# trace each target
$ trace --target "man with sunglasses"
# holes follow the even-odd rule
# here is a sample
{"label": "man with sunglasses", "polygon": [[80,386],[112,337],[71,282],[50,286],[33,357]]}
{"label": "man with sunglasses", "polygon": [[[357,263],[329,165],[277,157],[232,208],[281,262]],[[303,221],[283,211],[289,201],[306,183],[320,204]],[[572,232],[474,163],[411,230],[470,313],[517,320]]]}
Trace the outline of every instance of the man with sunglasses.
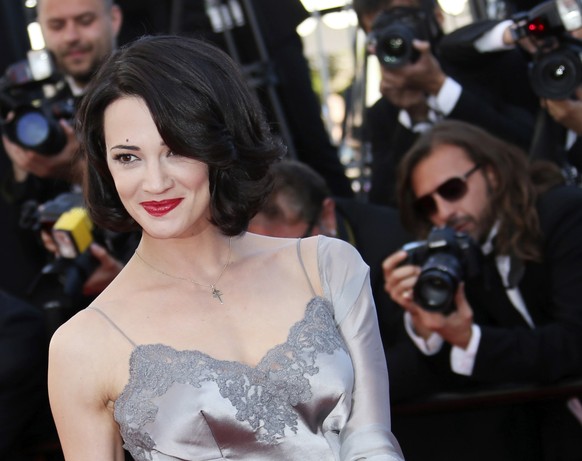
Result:
{"label": "man with sunglasses", "polygon": [[[432,228],[447,226],[471,236],[481,247],[484,259],[480,274],[461,283],[454,298],[455,308],[450,314],[425,310],[415,302],[412,292],[422,268],[405,263],[406,251],[393,252],[383,263],[386,291],[405,311],[405,327],[425,372],[423,379],[449,385],[451,389],[514,384],[554,384],[566,379],[582,376],[582,255],[582,189],[566,185],[557,166],[551,163],[528,164],[525,155],[517,148],[494,137],[477,127],[462,122],[449,120],[441,122],[422,135],[402,159],[399,175],[398,194],[403,225],[420,238],[425,238]],[[552,457],[542,459],[581,460],[582,454],[579,444],[582,437],[580,402],[573,398],[553,404],[531,404],[527,428],[519,427],[538,454],[545,451]]]}

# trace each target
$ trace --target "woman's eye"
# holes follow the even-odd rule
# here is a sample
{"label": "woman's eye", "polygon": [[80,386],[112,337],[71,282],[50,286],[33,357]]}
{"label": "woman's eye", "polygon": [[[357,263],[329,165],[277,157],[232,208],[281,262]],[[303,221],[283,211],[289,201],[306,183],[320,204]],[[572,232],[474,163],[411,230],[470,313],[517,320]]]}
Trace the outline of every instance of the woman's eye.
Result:
{"label": "woman's eye", "polygon": [[130,163],[138,158],[135,155],[127,153],[122,153],[114,156],[114,160],[119,162],[122,163]]}

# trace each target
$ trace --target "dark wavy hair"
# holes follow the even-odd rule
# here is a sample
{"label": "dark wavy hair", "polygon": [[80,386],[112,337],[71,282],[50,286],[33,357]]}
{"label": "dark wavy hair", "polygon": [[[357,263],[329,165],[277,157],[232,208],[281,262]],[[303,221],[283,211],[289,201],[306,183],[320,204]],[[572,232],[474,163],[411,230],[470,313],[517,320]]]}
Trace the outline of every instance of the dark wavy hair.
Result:
{"label": "dark wavy hair", "polygon": [[123,207],[107,165],[104,135],[104,112],[109,105],[120,98],[129,96],[142,98],[148,107],[160,135],[169,149],[184,156],[196,159],[208,165],[211,201],[211,220],[225,235],[237,235],[246,230],[249,222],[268,196],[272,186],[270,166],[285,155],[285,149],[280,140],[272,134],[264,116],[263,108],[246,83],[236,63],[224,52],[212,45],[193,38],[170,36],[145,36],[114,52],[102,66],[91,82],[77,112],[77,122],[81,146],[80,152],[86,163],[84,174],[84,187],[86,203],[91,217],[97,225],[115,231],[127,231],[139,229],[138,225]]}
{"label": "dark wavy hair", "polygon": [[448,144],[462,148],[475,164],[479,164],[484,170],[490,167],[496,179],[496,187],[492,188],[491,205],[501,223],[494,243],[496,254],[513,254],[521,259],[537,261],[541,260],[541,233],[536,206],[538,191],[543,191],[532,180],[530,174],[530,165],[526,153],[519,148],[495,137],[478,127],[461,121],[447,120],[438,123],[431,129],[424,133],[420,137],[403,157],[399,165],[397,191],[401,219],[405,227],[417,235],[426,237],[432,225],[429,219],[415,211],[413,204],[415,197],[411,185],[411,174],[416,165],[430,154],[437,146]]}

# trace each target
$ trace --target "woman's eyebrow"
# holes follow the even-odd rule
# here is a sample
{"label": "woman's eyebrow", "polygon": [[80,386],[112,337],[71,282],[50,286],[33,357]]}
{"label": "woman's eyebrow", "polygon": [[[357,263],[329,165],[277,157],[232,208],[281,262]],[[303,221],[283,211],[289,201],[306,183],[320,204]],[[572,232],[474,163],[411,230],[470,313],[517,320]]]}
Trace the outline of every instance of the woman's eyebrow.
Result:
{"label": "woman's eyebrow", "polygon": [[117,145],[112,147],[111,146],[110,150],[118,149],[127,150],[138,151],[140,150],[139,147],[131,145]]}

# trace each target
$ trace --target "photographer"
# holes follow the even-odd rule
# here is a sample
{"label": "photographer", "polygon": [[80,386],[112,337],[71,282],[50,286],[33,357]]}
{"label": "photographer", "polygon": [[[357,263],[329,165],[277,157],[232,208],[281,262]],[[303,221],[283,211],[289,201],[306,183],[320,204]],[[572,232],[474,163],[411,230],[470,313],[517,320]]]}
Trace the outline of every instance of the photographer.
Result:
{"label": "photographer", "polygon": [[[37,5],[38,19],[47,47],[53,54],[59,69],[64,75],[68,85],[61,91],[68,92],[73,96],[80,96],[101,62],[115,46],[122,19],[121,10],[109,0],[86,0],[82,2],[40,0]],[[73,180],[71,166],[77,147],[73,129],[66,121],[62,120],[60,124],[67,137],[67,142],[62,151],[53,155],[43,155],[32,150],[23,148],[3,135],[4,147],[13,164],[15,182],[23,182],[31,174],[42,178],[46,177],[69,180]]]}
{"label": "photographer", "polygon": [[[576,187],[563,185],[560,173],[546,164],[532,177],[538,166],[529,167],[523,152],[476,127],[459,121],[443,121],[424,133],[403,158],[399,172],[398,195],[402,219],[406,227],[420,238],[426,238],[432,226],[446,226],[469,235],[481,246],[484,258],[480,273],[464,279],[454,293],[454,304],[450,312],[419,305],[415,294],[422,267],[405,263],[409,253],[399,250],[383,262],[386,290],[405,311],[406,329],[436,379],[449,378],[460,387],[521,385],[526,384],[554,384],[565,378],[582,377],[582,308],[579,295],[582,278],[582,191]],[[526,438],[528,448],[516,448],[521,455],[531,448],[539,459],[581,460],[581,414],[568,409],[566,402],[531,404],[521,427],[516,420],[512,425],[521,432],[513,435]],[[467,425],[468,436],[477,440],[486,427]],[[578,399],[570,399],[569,406],[579,407]],[[508,436],[500,429],[499,437]]]}
{"label": "photographer", "polygon": [[579,57],[582,46],[582,16],[579,3],[560,0],[548,0],[540,3],[529,11],[520,12],[505,20],[482,20],[457,29],[446,37],[441,44],[441,53],[453,62],[477,62],[485,56],[494,56],[511,50],[520,52],[528,62],[528,67],[520,74],[516,74],[515,78],[531,86],[537,101],[536,112],[536,122],[529,150],[530,158],[550,160],[560,166],[567,181],[579,185],[582,181],[582,142],[580,138],[582,131],[582,65]]}
{"label": "photographer", "polygon": [[[79,179],[76,175],[75,155],[78,146],[70,121],[58,118],[58,124],[66,141],[60,150],[48,153],[24,147],[14,136],[8,136],[7,128],[16,114],[10,112],[5,121],[2,139],[4,149],[11,162],[11,169],[5,172],[2,179],[2,207],[6,209],[7,220],[2,241],[6,248],[3,252],[9,260],[19,261],[16,267],[5,264],[0,279],[1,287],[15,295],[23,297],[28,296],[32,280],[40,271],[47,261],[46,251],[39,246],[37,232],[20,228],[22,205],[27,202],[42,204],[70,190]],[[43,34],[47,49],[51,51],[59,71],[64,75],[64,81],[55,85],[57,93],[51,99],[61,102],[79,97],[102,61],[116,45],[116,38],[121,26],[122,16],[121,9],[110,0],[39,0],[37,7],[38,18]],[[94,244],[90,251],[101,263],[101,270],[96,271],[83,288],[84,294],[93,295],[99,292],[105,284],[104,279],[111,280],[120,270],[121,264],[101,246]]]}
{"label": "photographer", "polygon": [[[441,28],[442,13],[437,3],[430,0],[354,0],[353,5],[361,26],[368,35],[368,51],[377,55],[382,65],[380,91],[383,97],[367,111],[365,123],[366,136],[371,145],[372,159],[372,176],[369,200],[374,203],[394,205],[397,166],[402,156],[422,131],[441,119],[457,119],[473,123],[508,141],[526,148],[530,141],[535,101],[530,93],[524,92],[522,82],[516,82],[513,76],[520,68],[526,68],[527,62],[516,52],[484,57],[479,63],[451,62],[440,55],[440,44],[445,35]],[[392,34],[395,29],[400,32]]]}

